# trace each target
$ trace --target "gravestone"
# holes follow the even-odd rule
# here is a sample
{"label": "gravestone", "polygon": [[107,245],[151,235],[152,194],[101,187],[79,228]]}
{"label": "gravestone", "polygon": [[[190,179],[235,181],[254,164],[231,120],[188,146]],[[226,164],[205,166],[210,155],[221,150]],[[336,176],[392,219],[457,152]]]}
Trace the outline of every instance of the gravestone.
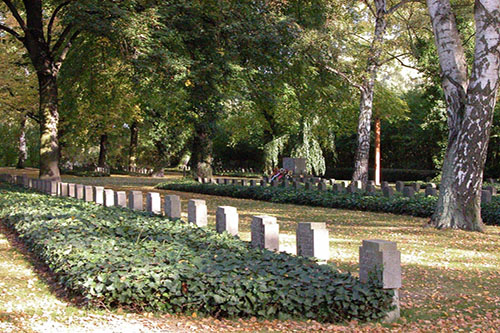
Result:
{"label": "gravestone", "polygon": [[154,192],[148,192],[146,196],[146,211],[150,213],[157,214],[161,214],[161,200],[160,193]]}
{"label": "gravestone", "polygon": [[335,183],[335,179],[331,178],[329,181],[330,186],[331,185],[334,185]]}
{"label": "gravestone", "polygon": [[437,196],[437,192],[436,188],[433,188],[429,186],[428,185],[425,189],[425,196]]}
{"label": "gravestone", "polygon": [[240,182],[240,185],[243,186],[247,186],[247,180],[246,179],[242,179]]}
{"label": "gravestone", "polygon": [[57,181],[49,181],[48,183],[49,187],[48,194],[52,196],[58,196],[59,194],[59,182]]}
{"label": "gravestone", "polygon": [[60,182],[62,183],[59,183],[60,188],[59,189],[60,196],[67,197],[68,195],[68,184],[66,183]]}
{"label": "gravestone", "polygon": [[287,157],[283,159],[283,168],[287,170],[292,172],[292,174],[296,175],[305,174],[307,170],[306,169],[306,159],[304,158],[291,158]]}
{"label": "gravestone", "polygon": [[218,185],[220,185],[224,183],[224,179],[220,178],[217,178],[216,180]]}
{"label": "gravestone", "polygon": [[195,199],[190,199],[188,202],[188,222],[193,223],[200,227],[203,227],[207,226],[207,208],[205,200]]}
{"label": "gravestone", "polygon": [[490,191],[486,190],[482,190],[481,193],[481,202],[488,203],[492,201],[492,193]]}
{"label": "gravestone", "polygon": [[238,181],[237,179],[232,179],[232,185],[237,185]]}
{"label": "gravestone", "polygon": [[389,187],[383,187],[382,190],[384,197],[390,198],[391,197],[394,195],[394,190],[393,188],[388,186]]}
{"label": "gravestone", "polygon": [[371,180],[367,182],[367,185],[370,185],[375,187],[376,185],[375,181]]}
{"label": "gravestone", "polygon": [[347,187],[346,192],[352,194],[357,192],[358,190],[358,189],[354,183],[352,183]]}
{"label": "gravestone", "polygon": [[216,212],[216,230],[218,233],[222,233],[225,231],[234,236],[238,236],[238,228],[239,216],[235,207],[227,206],[218,206]]}
{"label": "gravestone", "polygon": [[104,205],[104,187],[96,186],[95,188],[94,186],[93,196],[93,200],[96,204],[103,205]]}
{"label": "gravestone", "polygon": [[30,187],[29,185],[30,179],[27,175],[23,175],[22,178],[22,184],[24,188],[28,188]]}
{"label": "gravestone", "polygon": [[493,186],[488,186],[484,188],[484,190],[488,190],[491,194],[493,196],[497,195],[497,191],[495,187]]}
{"label": "gravestone", "polygon": [[413,186],[405,186],[403,189],[403,196],[407,197],[412,198],[415,196],[415,190]]}
{"label": "gravestone", "polygon": [[413,187],[415,191],[416,192],[420,191],[421,186],[420,184],[415,182],[415,183],[412,184]]}
{"label": "gravestone", "polygon": [[376,192],[376,188],[374,184],[367,184],[366,189],[366,193],[372,194]]}
{"label": "gravestone", "polygon": [[68,185],[68,196],[74,198],[76,198],[76,184],[70,183]]}
{"label": "gravestone", "polygon": [[279,251],[279,226],[275,217],[267,216],[253,216],[251,224],[251,244],[253,247],[275,251]]}
{"label": "gravestone", "polygon": [[94,187],[86,185],[88,186],[84,186],[84,195],[83,200],[86,202],[92,202],[93,200],[93,188]]}
{"label": "gravestone", "polygon": [[230,185],[231,181],[230,179],[226,178],[224,180],[224,185]]}
{"label": "gravestone", "polygon": [[314,257],[324,261],[329,260],[329,233],[325,223],[313,223],[309,222],[305,223],[300,222],[298,225],[296,231],[296,247],[298,256],[310,257]]}
{"label": "gravestone", "polygon": [[250,186],[254,187],[257,186],[257,181],[253,179],[251,180],[250,181]]}
{"label": "gravestone", "polygon": [[396,189],[398,192],[402,192],[404,187],[405,187],[404,182],[400,181],[397,181],[396,184]]}
{"label": "gravestone", "polygon": [[317,188],[318,186],[318,190],[322,191],[326,191],[327,189],[327,183],[322,181],[323,182],[318,183]]}
{"label": "gravestone", "polygon": [[107,207],[113,207],[115,204],[115,198],[114,191],[111,189],[105,189],[104,192],[104,206]]}
{"label": "gravestone", "polygon": [[359,278],[362,283],[367,283],[372,274],[376,274],[378,279],[382,284],[382,289],[392,289],[394,292],[393,304],[396,308],[387,314],[384,320],[386,322],[392,322],[396,320],[400,317],[399,290],[402,286],[401,277],[401,254],[397,249],[397,243],[383,240],[363,240],[362,246],[359,249]]}
{"label": "gravestone", "polygon": [[359,180],[351,182],[351,186],[352,184],[356,189],[358,191],[363,190],[363,186],[364,188],[362,181]]}
{"label": "gravestone", "polygon": [[115,206],[124,207],[124,208],[127,207],[126,191],[118,191],[116,192],[115,193]]}
{"label": "gravestone", "polygon": [[165,196],[164,208],[165,214],[169,219],[180,219],[181,217],[181,204],[180,197],[176,195],[169,195]]}
{"label": "gravestone", "polygon": [[381,184],[381,186],[382,188],[387,187],[389,187],[389,182],[387,181],[383,181]]}
{"label": "gravestone", "polygon": [[128,195],[128,207],[133,210],[143,211],[143,195],[141,191],[130,191]]}
{"label": "gravestone", "polygon": [[336,193],[341,193],[345,192],[346,189],[345,188],[342,183],[337,183],[333,185],[333,191]]}
{"label": "gravestone", "polygon": [[268,183],[265,179],[262,179],[260,185],[262,187],[266,187]]}

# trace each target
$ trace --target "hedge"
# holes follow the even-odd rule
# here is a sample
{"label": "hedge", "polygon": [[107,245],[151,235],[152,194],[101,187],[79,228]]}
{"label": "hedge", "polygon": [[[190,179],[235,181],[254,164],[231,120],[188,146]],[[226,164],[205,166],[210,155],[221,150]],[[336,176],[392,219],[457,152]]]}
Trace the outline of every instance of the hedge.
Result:
{"label": "hedge", "polygon": [[[414,198],[407,198],[398,193],[390,198],[384,197],[380,191],[373,194],[357,193],[350,194],[346,193],[341,194],[330,191],[308,190],[302,188],[298,190],[294,188],[228,185],[202,184],[192,181],[179,182],[158,184],[156,187],[160,189],[182,191],[230,197],[268,201],[278,203],[285,203],[333,208],[390,213],[420,217],[432,217],[438,197],[426,197],[421,193],[416,194]],[[500,197],[494,196],[492,202],[482,204],[482,216],[485,224],[494,225],[500,225]]]}
{"label": "hedge", "polygon": [[380,319],[390,310],[393,291],[380,289],[380,282],[373,280],[365,285],[348,273],[339,273],[331,264],[319,265],[310,259],[253,248],[247,243],[226,233],[220,234],[206,228],[199,228],[194,225],[120,208],[107,208],[70,198],[50,197],[0,184],[0,219],[16,231],[31,251],[47,264],[61,283],[70,290],[86,297],[94,305],[119,306],[157,312],[182,313],[230,317],[295,318],[334,322],[356,319],[364,321]]}
{"label": "hedge", "polygon": [[[381,169],[381,176],[382,180],[391,182],[402,181],[427,181],[436,177],[440,173],[435,170],[427,170],[405,169]],[[334,168],[326,170],[325,178],[344,179],[351,179],[353,174],[354,168]],[[374,180],[375,169],[369,169],[369,178]]]}

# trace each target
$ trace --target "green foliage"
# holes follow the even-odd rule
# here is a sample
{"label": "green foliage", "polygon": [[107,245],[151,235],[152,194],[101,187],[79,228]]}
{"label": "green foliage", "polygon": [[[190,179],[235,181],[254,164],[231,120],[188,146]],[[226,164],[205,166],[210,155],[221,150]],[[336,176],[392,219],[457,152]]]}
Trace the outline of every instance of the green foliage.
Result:
{"label": "green foliage", "polygon": [[49,197],[0,185],[0,218],[17,231],[27,246],[48,265],[65,287],[84,296],[94,303],[109,306],[126,306],[148,311],[196,313],[223,317],[300,318],[334,322],[356,319],[365,321],[380,319],[391,307],[392,291],[382,290],[378,281],[361,284],[358,279],[347,273],[340,273],[330,265],[319,265],[309,259],[255,248],[226,233],[222,234],[179,221],[172,221],[125,209],[104,207],[72,199]]}
{"label": "green foliage", "polygon": [[[391,213],[422,217],[429,217],[433,214],[438,197],[426,197],[421,193],[416,194],[414,198],[403,197],[400,193],[396,193],[392,198],[385,198],[380,192],[373,194],[364,193],[340,194],[329,191],[297,189],[278,187],[271,187],[228,185],[201,184],[192,182],[178,182],[176,183],[165,183],[157,185],[157,188],[170,190],[183,191],[238,198],[252,199],[272,202],[345,209]],[[484,223],[491,225],[500,225],[500,197],[494,197],[493,203],[482,204],[482,214]]]}
{"label": "green foliage", "polygon": [[[381,171],[382,177],[382,181],[396,182],[397,181],[427,181],[428,179],[432,179],[436,176],[438,172],[434,170],[426,170],[404,169],[393,169],[383,168]],[[327,178],[332,178],[342,180],[350,179],[353,172],[353,168],[333,168],[328,170],[327,175],[326,173]],[[369,178],[374,179],[375,169],[369,169]]]}

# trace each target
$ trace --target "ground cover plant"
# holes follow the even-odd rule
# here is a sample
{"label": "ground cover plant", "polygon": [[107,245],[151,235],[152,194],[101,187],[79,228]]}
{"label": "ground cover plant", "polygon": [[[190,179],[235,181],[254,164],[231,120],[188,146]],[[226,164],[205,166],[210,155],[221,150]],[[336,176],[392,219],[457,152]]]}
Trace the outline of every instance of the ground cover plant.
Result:
{"label": "ground cover plant", "polygon": [[[157,185],[157,189],[183,191],[239,198],[269,201],[277,203],[287,203],[314,206],[380,212],[409,215],[419,217],[430,217],[433,213],[438,197],[425,196],[421,193],[417,193],[414,198],[408,198],[396,193],[392,198],[386,198],[380,193],[371,194],[357,193],[350,194],[346,193],[341,194],[330,191],[325,191],[298,189],[278,187],[270,187],[229,185],[202,184],[192,181],[177,181]],[[494,196],[492,202],[482,204],[482,213],[484,222],[489,225],[500,225],[500,198]]]}
{"label": "ground cover plant", "polygon": [[362,285],[358,279],[347,273],[340,273],[329,265],[319,265],[308,259],[251,248],[249,244],[231,236],[191,225],[118,208],[111,209],[66,198],[53,198],[4,186],[1,190],[0,217],[17,232],[31,250],[47,263],[65,287],[84,296],[93,303],[109,306],[123,306],[162,312],[184,312],[226,317],[246,317],[313,318],[320,321],[368,320],[379,319],[390,309],[391,292],[380,290],[376,281]]}

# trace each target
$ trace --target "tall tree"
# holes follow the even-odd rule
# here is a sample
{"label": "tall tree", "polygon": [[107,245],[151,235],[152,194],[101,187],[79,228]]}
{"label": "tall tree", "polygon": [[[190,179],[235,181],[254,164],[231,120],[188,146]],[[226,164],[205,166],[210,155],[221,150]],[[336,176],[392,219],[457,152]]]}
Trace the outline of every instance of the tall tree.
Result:
{"label": "tall tree", "polygon": [[57,77],[62,64],[74,40],[79,34],[79,30],[75,30],[73,24],[69,24],[60,32],[58,36],[54,36],[54,25],[58,13],[71,2],[69,1],[60,3],[53,11],[45,32],[44,26],[46,15],[43,10],[43,0],[24,0],[22,9],[25,15],[25,20],[21,15],[20,6],[9,0],[2,0],[5,5],[16,20],[18,25],[18,29],[0,23],[0,29],[9,33],[19,40],[25,47],[37,74],[39,89],[39,112],[41,137],[40,142],[40,177],[50,179],[60,179],[60,173],[58,164],[59,160],[58,127],[59,118]]}
{"label": "tall tree", "polygon": [[476,28],[474,58],[471,73],[469,74],[461,37],[457,25],[449,0],[427,0],[428,8],[431,19],[442,72],[442,85],[447,105],[449,134],[448,145],[443,165],[440,192],[436,211],[431,220],[431,225],[440,228],[449,228],[479,231],[483,230],[480,206],[483,172],[493,117],[493,111],[496,103],[499,86],[500,64],[500,2],[496,0],[476,0],[474,7],[474,19]]}

